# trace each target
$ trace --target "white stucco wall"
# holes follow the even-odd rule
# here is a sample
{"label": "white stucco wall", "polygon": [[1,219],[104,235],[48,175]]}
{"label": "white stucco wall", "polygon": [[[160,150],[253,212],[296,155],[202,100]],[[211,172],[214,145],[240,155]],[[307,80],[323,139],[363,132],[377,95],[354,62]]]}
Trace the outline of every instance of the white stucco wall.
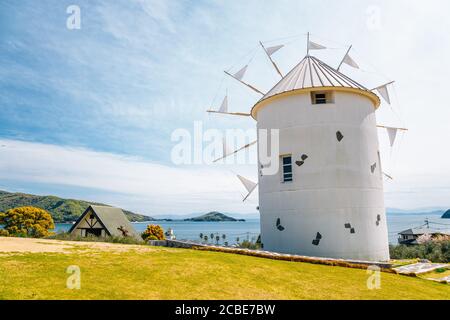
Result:
{"label": "white stucco wall", "polygon": [[[261,236],[264,249],[273,251],[327,257],[384,261],[389,259],[387,229],[383,196],[383,184],[381,168],[378,155],[378,141],[374,105],[367,97],[349,92],[333,92],[334,103],[330,104],[312,105],[309,92],[277,98],[259,110],[257,116],[258,129],[280,128],[280,154],[292,154],[293,181],[282,183],[281,169],[275,176],[259,176],[259,209],[261,216]],[[300,167],[294,163],[305,153],[308,157]],[[322,237],[317,246],[312,243],[319,231]],[[284,230],[278,230],[275,223],[279,217]],[[339,142],[336,137],[337,130],[345,137]],[[350,229],[343,226],[349,222],[355,233],[350,233]],[[371,167],[375,162],[377,166],[372,174]],[[380,219],[377,225],[378,215]]]}

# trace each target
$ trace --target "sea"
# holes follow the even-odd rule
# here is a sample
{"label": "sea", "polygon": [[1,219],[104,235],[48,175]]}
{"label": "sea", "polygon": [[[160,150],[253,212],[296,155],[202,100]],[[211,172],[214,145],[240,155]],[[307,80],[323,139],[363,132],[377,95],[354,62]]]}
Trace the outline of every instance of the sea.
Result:
{"label": "sea", "polygon": [[[143,232],[148,224],[159,224],[165,231],[169,228],[172,229],[177,239],[200,241],[200,234],[205,235],[210,239],[212,234],[214,239],[218,236],[220,237],[220,245],[226,241],[230,245],[243,240],[255,241],[260,233],[260,223],[259,219],[246,219],[246,221],[226,222],[204,222],[182,221],[160,221],[138,222],[132,223],[137,232]],[[443,212],[428,212],[424,213],[387,213],[388,233],[390,244],[397,244],[398,232],[411,228],[425,225],[427,220],[430,228],[441,230],[450,230],[450,219],[441,219]],[[55,232],[61,232],[68,231],[72,224],[58,222],[55,226]],[[209,242],[216,242],[214,241],[209,240]],[[222,238],[225,234],[225,239]]]}

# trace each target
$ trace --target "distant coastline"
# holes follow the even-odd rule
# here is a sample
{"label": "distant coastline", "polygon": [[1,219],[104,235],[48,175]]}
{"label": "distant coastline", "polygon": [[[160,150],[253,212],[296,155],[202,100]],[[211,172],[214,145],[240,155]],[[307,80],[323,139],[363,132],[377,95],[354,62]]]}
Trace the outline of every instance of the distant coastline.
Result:
{"label": "distant coastline", "polygon": [[175,221],[180,221],[201,222],[244,222],[247,220],[243,219],[238,219],[224,214],[216,211],[214,211],[194,217],[181,219],[169,218],[153,218],[152,222],[153,221],[168,221],[166,222]]}

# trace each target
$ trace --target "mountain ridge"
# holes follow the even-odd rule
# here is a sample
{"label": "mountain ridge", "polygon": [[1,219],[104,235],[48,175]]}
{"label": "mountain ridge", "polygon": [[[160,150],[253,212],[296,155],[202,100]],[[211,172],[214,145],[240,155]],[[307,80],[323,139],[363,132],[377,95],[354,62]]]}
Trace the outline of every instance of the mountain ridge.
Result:
{"label": "mountain ridge", "polygon": [[[111,206],[106,204],[82,200],[61,198],[53,195],[47,195],[43,196],[16,192],[17,193],[0,190],[0,212],[4,212],[9,209],[24,206],[34,206],[45,210],[49,212],[56,223],[73,222],[84,212],[89,205],[98,205]],[[122,209],[128,219],[132,222],[152,221],[154,218]]]}

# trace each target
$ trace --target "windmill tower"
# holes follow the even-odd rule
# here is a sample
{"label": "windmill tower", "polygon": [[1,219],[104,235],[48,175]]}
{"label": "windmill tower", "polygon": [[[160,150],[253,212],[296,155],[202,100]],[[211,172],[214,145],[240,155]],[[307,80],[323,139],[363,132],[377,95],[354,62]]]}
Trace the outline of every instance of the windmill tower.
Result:
{"label": "windmill tower", "polygon": [[[260,129],[279,129],[279,168],[277,174],[269,175],[259,174],[259,207],[261,226],[261,240],[264,250],[286,253],[325,257],[377,261],[389,260],[388,238],[383,193],[383,174],[381,166],[375,112],[380,105],[380,99],[372,90],[377,91],[389,102],[386,85],[370,90],[340,72],[319,59],[309,54],[309,50],[326,48],[310,41],[308,36],[308,53],[290,72],[283,76],[271,58],[271,51],[263,47],[281,77],[280,81],[253,106],[249,115],[257,122],[258,140]],[[342,62],[354,67],[358,65],[348,56],[348,50]],[[390,139],[393,131],[400,128],[388,128]],[[236,80],[241,81],[243,75],[239,74]],[[246,187],[249,192],[255,188]]]}

